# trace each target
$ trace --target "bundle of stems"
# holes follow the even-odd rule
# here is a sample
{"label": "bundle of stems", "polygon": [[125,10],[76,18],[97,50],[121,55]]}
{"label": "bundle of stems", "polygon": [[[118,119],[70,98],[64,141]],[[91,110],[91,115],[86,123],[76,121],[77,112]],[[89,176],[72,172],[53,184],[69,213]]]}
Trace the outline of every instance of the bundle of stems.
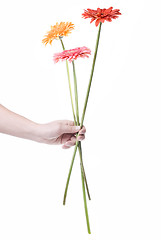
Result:
{"label": "bundle of stems", "polygon": [[[97,36],[95,49],[92,66],[89,82],[88,86],[82,115],[80,123],[79,116],[78,96],[77,81],[75,68],[75,64],[73,60],[72,63],[73,68],[74,84],[75,103],[76,113],[75,115],[74,106],[72,93],[71,84],[69,71],[69,67],[66,59],[66,64],[68,79],[69,88],[71,101],[74,123],[82,128],[83,126],[85,115],[86,110],[92,81],[94,70],[97,54],[100,36],[101,28],[102,23],[100,22]],[[87,180],[84,168],[82,152],[82,148],[81,143],[80,141],[76,141],[76,144],[74,150],[70,167],[66,184],[64,195],[63,203],[65,206],[67,194],[70,178],[75,158],[76,154],[78,148],[80,159],[80,166],[81,172],[82,186],[84,203],[85,213],[87,225],[87,229],[89,234],[91,233],[89,219],[87,204],[86,193],[87,190],[87,192],[89,200],[91,200],[91,199],[87,182]],[[59,37],[63,50],[65,50],[64,44],[61,37]],[[79,133],[75,136],[78,137]],[[86,186],[86,191],[85,192],[85,188]]]}

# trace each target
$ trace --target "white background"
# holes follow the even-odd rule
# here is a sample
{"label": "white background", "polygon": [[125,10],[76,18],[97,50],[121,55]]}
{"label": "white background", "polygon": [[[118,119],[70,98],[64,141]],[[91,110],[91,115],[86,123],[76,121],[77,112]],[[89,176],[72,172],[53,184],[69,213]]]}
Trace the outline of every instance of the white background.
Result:
{"label": "white background", "polygon": [[82,0],[78,2],[73,0],[63,1],[7,0],[0,3],[0,103],[12,110],[36,122],[44,123],[60,119],[72,119],[72,114],[66,72],[65,63],[53,64],[53,53],[62,51],[60,41],[54,41],[52,46],[44,46],[41,42],[44,35],[56,22],[65,21],[72,21],[75,25],[75,29],[69,37],[64,38],[64,43],[67,49],[82,46],[86,46],[92,49],[92,56],[88,59],[78,59],[76,64],[79,92],[80,115],[81,115],[90,72],[96,37],[98,28],[88,20],[80,18],[84,8],[107,8],[111,6],[121,9],[122,15],[111,23],[105,22],[102,27],[98,56],[84,124],[87,128],[86,139],[82,144],[85,167],[92,199],[88,204],[89,213],[92,235],[87,234],[82,194],[79,161],[78,155],[75,162],[68,193],[66,207],[62,205],[63,194],[73,149],[63,151],[60,146],[50,146],[1,134],[0,139],[0,240],[46,240],[61,239],[124,240],[161,240],[161,234],[161,112],[161,89],[160,58],[161,54],[160,43],[160,12],[159,1],[136,0],[132,1],[123,0],[117,1],[95,1]]}

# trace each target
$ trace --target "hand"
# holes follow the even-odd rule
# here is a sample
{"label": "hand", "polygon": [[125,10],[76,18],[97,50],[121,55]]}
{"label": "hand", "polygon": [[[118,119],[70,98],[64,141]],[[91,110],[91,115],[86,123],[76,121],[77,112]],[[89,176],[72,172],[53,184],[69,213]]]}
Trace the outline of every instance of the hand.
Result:
{"label": "hand", "polygon": [[[79,126],[75,126],[73,121],[65,120],[57,120],[59,121],[55,121],[45,124],[40,124],[39,126],[39,130],[40,142],[48,144],[54,144],[59,145],[57,144],[62,144],[62,148],[65,149],[70,148],[70,147],[75,145],[77,141],[75,140],[82,141],[84,138],[85,140],[85,134],[86,130],[84,126],[83,126],[81,130]],[[79,133],[79,135],[76,140],[76,138],[76,133]]]}

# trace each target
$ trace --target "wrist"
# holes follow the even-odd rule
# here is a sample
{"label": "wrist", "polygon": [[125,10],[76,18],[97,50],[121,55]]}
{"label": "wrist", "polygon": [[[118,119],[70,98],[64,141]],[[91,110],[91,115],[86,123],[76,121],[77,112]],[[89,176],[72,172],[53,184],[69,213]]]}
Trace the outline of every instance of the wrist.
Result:
{"label": "wrist", "polygon": [[36,142],[42,143],[44,142],[43,137],[43,124],[36,123],[33,123],[32,127],[31,125],[31,132],[28,134],[30,135],[32,139],[30,139]]}

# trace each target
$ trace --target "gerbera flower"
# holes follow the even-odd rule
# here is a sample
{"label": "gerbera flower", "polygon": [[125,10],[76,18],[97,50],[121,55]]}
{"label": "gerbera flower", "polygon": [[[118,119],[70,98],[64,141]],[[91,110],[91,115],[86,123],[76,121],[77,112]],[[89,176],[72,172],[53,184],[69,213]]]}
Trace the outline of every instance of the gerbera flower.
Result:
{"label": "gerbera flower", "polygon": [[70,31],[74,29],[74,24],[73,24],[70,22],[59,22],[61,23],[56,23],[56,25],[52,26],[51,25],[51,30],[47,32],[47,34],[45,35],[43,40],[41,41],[46,45],[48,43],[50,43],[51,44],[54,39],[58,39],[60,37],[66,36],[72,32]]}
{"label": "gerbera flower", "polygon": [[113,18],[114,19],[118,18],[118,15],[122,15],[121,14],[119,9],[114,9],[113,11],[113,7],[111,7],[107,9],[104,8],[104,9],[97,8],[97,10],[94,10],[90,9],[84,10],[84,14],[83,12],[82,17],[86,19],[87,18],[91,18],[91,22],[89,23],[91,23],[96,20],[95,24],[96,26],[97,27],[101,21],[103,24],[106,20],[107,21],[111,22]]}
{"label": "gerbera flower", "polygon": [[88,48],[84,46],[85,47],[79,47],[74,49],[66,50],[62,51],[64,52],[54,54],[54,58],[53,59],[55,63],[56,63],[61,60],[63,61],[64,60],[69,60],[69,62],[73,62],[71,61],[75,60],[80,57],[82,58],[89,57],[88,55],[91,54],[91,50]]}

